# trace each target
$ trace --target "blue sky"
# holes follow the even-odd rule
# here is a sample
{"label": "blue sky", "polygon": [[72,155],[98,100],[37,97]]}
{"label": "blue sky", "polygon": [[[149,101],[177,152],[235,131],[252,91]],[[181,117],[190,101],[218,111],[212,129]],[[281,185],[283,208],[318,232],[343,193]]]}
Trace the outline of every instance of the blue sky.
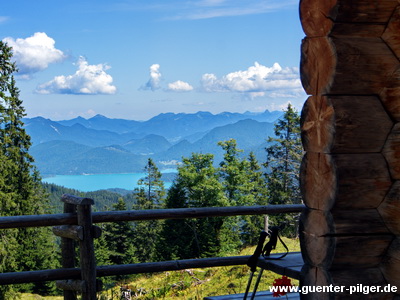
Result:
{"label": "blue sky", "polygon": [[16,0],[3,2],[0,14],[0,38],[14,48],[14,56],[20,71],[16,78],[28,117],[42,116],[56,120],[69,119],[79,115],[87,118],[99,114],[114,118],[145,120],[160,113],[209,111],[215,113],[226,111],[234,112],[274,110],[281,110],[289,101],[299,109],[306,98],[299,80],[300,43],[304,35],[300,25],[298,13],[298,0],[195,0],[179,1],[167,0],[93,1]]}

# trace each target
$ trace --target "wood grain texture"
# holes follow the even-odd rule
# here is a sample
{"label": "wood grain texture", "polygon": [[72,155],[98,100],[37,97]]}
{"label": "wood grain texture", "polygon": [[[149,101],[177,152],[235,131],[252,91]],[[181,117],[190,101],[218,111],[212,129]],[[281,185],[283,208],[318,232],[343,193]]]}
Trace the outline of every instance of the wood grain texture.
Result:
{"label": "wood grain texture", "polygon": [[[156,220],[163,219],[174,219],[197,218],[224,216],[247,215],[258,215],[301,212],[304,207],[302,204],[297,204],[293,205],[270,205],[248,206],[224,207],[189,208],[167,209],[160,209],[120,211],[93,212],[93,223],[99,223],[125,221]],[[62,214],[26,215],[20,216],[0,217],[0,229],[13,228],[38,227],[43,226],[70,225],[77,224],[77,217],[76,213],[66,213]]]}
{"label": "wood grain texture", "polygon": [[387,139],[386,143],[383,150],[383,154],[388,162],[388,166],[390,171],[391,177],[396,180],[400,180],[400,123],[397,123],[393,128],[390,134]]}
{"label": "wood grain texture", "polygon": [[86,205],[77,205],[78,225],[83,228],[83,233],[84,239],[79,241],[80,255],[81,278],[85,283],[85,288],[82,294],[82,300],[96,300],[96,263],[94,250],[92,222],[91,206],[90,204]]}
{"label": "wood grain texture", "polygon": [[[300,0],[300,18],[303,29],[307,36],[312,37],[318,37],[325,36],[332,33],[336,24],[343,24],[344,26],[356,24],[363,31],[368,30],[370,26],[386,24],[391,19],[393,12],[399,4],[396,0],[382,0],[378,1],[358,0],[347,1],[345,0],[327,0],[323,1],[315,0]],[[351,30],[346,31],[344,30],[341,32],[347,35],[351,35],[355,32]]]}
{"label": "wood grain texture", "polygon": [[387,252],[386,256],[382,263],[381,268],[383,275],[389,284],[393,285],[397,287],[397,293],[400,293],[400,271],[399,273],[400,265],[400,237],[397,237],[392,243],[389,248]]}
{"label": "wood grain texture", "polygon": [[400,236],[400,224],[399,220],[400,212],[400,181],[395,181],[392,186],[390,190],[387,194],[384,200],[378,208],[378,210],[384,221],[386,225],[393,234]]}
{"label": "wood grain texture", "polygon": [[[352,286],[357,287],[357,285],[368,286],[379,286],[383,287],[387,286],[387,282],[384,277],[379,267],[375,267],[373,268],[361,268],[357,269],[335,270],[330,271],[330,275],[332,278],[333,284],[337,286],[344,286],[348,287]],[[390,300],[395,299],[393,293],[376,292],[367,294],[363,294],[362,292],[357,293],[357,292],[350,294],[350,291],[344,291],[335,294],[335,299],[356,299],[365,300],[363,299]]]}
{"label": "wood grain texture", "polygon": [[332,210],[331,213],[334,220],[335,230],[332,234],[341,235],[372,235],[379,235],[383,236],[390,235],[390,231],[384,222],[382,218],[377,209],[361,209],[353,210],[347,209],[345,210]]}
{"label": "wood grain texture", "polygon": [[356,23],[334,23],[330,32],[328,36],[335,37],[381,37],[385,30],[386,26],[385,24],[378,24]]}
{"label": "wood grain texture", "polygon": [[331,265],[333,258],[336,245],[336,239],[333,237],[326,238],[326,234],[335,232],[335,227],[332,215],[328,212],[324,212],[319,210],[306,209],[301,215],[299,225],[299,231],[301,251],[304,262],[310,266],[323,267]]}
{"label": "wood grain texture", "polygon": [[309,0],[301,0],[299,8],[300,16],[301,23],[303,30],[307,36],[312,37],[319,37],[328,35],[332,28],[333,24],[332,19],[328,16],[336,13],[331,11],[336,9],[337,0],[327,0],[323,1]]}
{"label": "wood grain texture", "polygon": [[368,154],[336,154],[332,156],[336,166],[338,190],[334,208],[358,209],[377,208],[380,204],[391,187],[392,181],[388,170],[386,161],[381,153],[370,153]]}
{"label": "wood grain texture", "polygon": [[347,95],[368,95],[379,94],[386,86],[394,87],[398,86],[399,72],[399,61],[392,51],[382,39],[378,37],[359,38],[355,37],[345,38],[323,37],[317,38],[305,38],[302,43],[301,58],[300,66],[301,72],[301,80],[306,93],[310,95],[342,94]]}
{"label": "wood grain texture", "polygon": [[302,109],[301,116],[301,136],[304,150],[311,152],[330,153],[334,141],[335,129],[335,111],[330,98],[325,96],[312,96],[307,99]]}
{"label": "wood grain texture", "polygon": [[334,124],[335,130],[334,141],[331,148],[331,153],[372,153],[381,151],[385,143],[386,138],[392,128],[393,124],[389,116],[386,112],[380,100],[377,96],[329,96],[334,110]]}
{"label": "wood grain texture", "polygon": [[60,226],[56,226],[52,228],[53,233],[57,236],[61,236],[60,237],[72,239],[76,241],[83,240],[83,229],[81,226],[73,225],[62,225]]}
{"label": "wood grain texture", "polygon": [[358,96],[312,96],[308,98],[303,108],[301,116],[301,127],[303,146],[306,151],[328,153],[371,153],[380,152],[393,125],[389,115],[386,112],[380,100],[377,96]]}
{"label": "wood grain texture", "polygon": [[[311,266],[305,263],[301,271],[300,286],[329,286],[334,283],[329,273],[323,268]],[[306,294],[302,294],[300,299],[311,300],[329,300],[333,299],[334,295],[333,293],[310,293]]]}
{"label": "wood grain texture", "polygon": [[[372,286],[370,285],[385,287],[387,283],[384,278],[381,271],[378,267],[372,268],[364,268],[344,270],[335,270],[328,272],[322,268],[310,266],[306,264],[302,268],[300,284],[303,286],[321,286],[329,287],[330,285],[337,286],[343,286],[348,289],[350,286],[357,287],[357,285]],[[306,295],[301,295],[301,299],[309,300],[310,299],[336,299],[340,300],[351,299],[376,299],[383,300],[396,299],[392,293],[374,293],[366,294],[353,292],[352,294],[344,288],[343,292],[323,293],[310,293]]]}
{"label": "wood grain texture", "polygon": [[391,88],[385,87],[381,92],[379,95],[380,98],[389,115],[395,120],[398,122],[400,121],[400,87],[395,88]]}
{"label": "wood grain texture", "polygon": [[299,231],[301,248],[304,261],[311,266],[322,267],[327,270],[331,270],[355,268],[359,268],[378,267],[394,236],[388,231],[376,210],[363,210],[362,212],[342,211],[336,211],[332,213],[316,210],[306,209],[302,214],[300,218]]}
{"label": "wood grain texture", "polygon": [[[75,244],[76,244],[74,240],[67,238],[61,238],[61,244],[62,266],[64,268],[74,268],[76,265]],[[63,290],[64,300],[77,300],[77,292],[69,290]],[[76,206],[70,203],[64,202],[64,213],[68,214],[72,213],[76,213]],[[73,225],[60,225],[63,226],[75,226]]]}
{"label": "wood grain texture", "polygon": [[382,154],[377,153],[349,154],[328,154],[307,152],[303,159],[300,169],[300,184],[304,202],[307,207],[327,211],[331,209],[366,209],[377,208],[383,201],[392,184],[392,180],[388,170],[386,161]]}
{"label": "wood grain texture", "polygon": [[381,0],[377,1],[365,0],[354,0],[350,1],[346,0],[337,0],[337,6],[336,15],[330,15],[334,20],[335,22],[358,23],[387,23],[390,19],[394,11],[399,4],[398,0]]}
{"label": "wood grain texture", "polygon": [[328,37],[306,38],[303,39],[301,46],[300,75],[302,84],[305,91],[308,95],[324,95],[330,88],[334,79],[337,62],[334,45]]}
{"label": "wood grain texture", "polygon": [[300,186],[304,203],[307,207],[319,210],[328,211],[334,206],[336,200],[337,190],[337,178],[335,165],[331,155],[322,153],[307,152],[303,158],[300,168]]}
{"label": "wood grain texture", "polygon": [[400,4],[394,12],[387,26],[385,31],[382,36],[383,39],[389,46],[396,55],[399,60],[400,58],[400,33],[399,35],[400,29]]}

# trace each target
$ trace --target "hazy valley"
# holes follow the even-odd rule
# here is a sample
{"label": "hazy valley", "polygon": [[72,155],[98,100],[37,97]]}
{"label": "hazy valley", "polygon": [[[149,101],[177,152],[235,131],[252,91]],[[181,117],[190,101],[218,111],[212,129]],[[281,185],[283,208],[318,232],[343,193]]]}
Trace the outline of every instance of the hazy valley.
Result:
{"label": "hazy valley", "polygon": [[30,152],[35,159],[35,163],[43,176],[53,175],[122,173],[141,172],[149,156],[154,159],[160,169],[170,168],[184,157],[188,157],[193,152],[210,153],[214,154],[217,164],[222,158],[222,151],[216,143],[233,138],[237,140],[238,147],[244,150],[244,156],[253,150],[259,159],[263,160],[265,156],[265,148],[267,136],[272,136],[274,123],[283,113],[278,111],[271,112],[266,111],[262,113],[223,113],[214,115],[208,112],[200,112],[192,114],[182,113],[178,114],[168,113],[156,116],[147,121],[139,121],[119,119],[111,119],[101,115],[97,115],[89,119],[79,118],[61,121],[54,121],[40,117],[24,119],[26,131],[31,137],[32,145]]}

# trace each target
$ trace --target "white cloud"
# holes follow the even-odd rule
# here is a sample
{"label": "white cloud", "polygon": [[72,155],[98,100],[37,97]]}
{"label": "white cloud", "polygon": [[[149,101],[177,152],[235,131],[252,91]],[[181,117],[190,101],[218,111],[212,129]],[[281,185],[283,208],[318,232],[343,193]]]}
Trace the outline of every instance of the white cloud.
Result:
{"label": "white cloud", "polygon": [[177,92],[187,92],[193,90],[193,88],[189,83],[179,80],[168,84],[168,89],[166,90]]}
{"label": "white cloud", "polygon": [[159,70],[160,69],[160,65],[158,64],[154,64],[150,66],[150,78],[148,82],[147,82],[145,86],[141,87],[141,89],[146,90],[150,90],[154,91],[160,88],[160,83],[162,75],[161,74]]}
{"label": "white cloud", "polygon": [[48,68],[49,64],[61,62],[66,59],[66,55],[60,50],[55,48],[55,41],[44,32],[37,32],[32,36],[25,39],[20,38],[16,39],[9,37],[4,38],[3,41],[13,48],[13,57],[16,61],[20,74],[31,74]]}
{"label": "white cloud", "polygon": [[203,74],[201,81],[202,89],[207,92],[232,92],[245,93],[251,98],[263,96],[297,97],[304,94],[299,76],[299,72],[297,68],[282,68],[277,62],[271,67],[267,67],[255,62],[255,64],[244,71],[238,71],[230,73],[219,78],[214,74]]}
{"label": "white cloud", "polygon": [[53,80],[38,86],[36,92],[43,94],[116,94],[116,87],[112,84],[113,80],[112,76],[106,73],[106,71],[111,68],[105,64],[89,65],[85,58],[80,57],[77,63],[78,69],[73,75],[63,76],[56,76]]}

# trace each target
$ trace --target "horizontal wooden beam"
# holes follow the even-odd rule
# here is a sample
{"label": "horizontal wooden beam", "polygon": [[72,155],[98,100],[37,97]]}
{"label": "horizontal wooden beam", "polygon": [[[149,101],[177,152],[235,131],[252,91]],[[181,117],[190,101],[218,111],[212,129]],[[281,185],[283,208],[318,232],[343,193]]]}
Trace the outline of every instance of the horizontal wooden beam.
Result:
{"label": "horizontal wooden beam", "polygon": [[291,213],[300,212],[306,207],[303,205],[266,205],[264,206],[242,206],[220,207],[190,208],[166,209],[141,210],[121,211],[114,211],[98,213],[93,213],[93,222],[96,223],[106,222],[129,221],[158,220],[156,219],[177,219],[194,218],[217,217],[221,217],[243,215],[259,215],[268,214]]}
{"label": "horizontal wooden beam", "polygon": [[[304,209],[304,205],[299,204],[297,205],[275,205],[253,206],[210,207],[200,208],[189,208],[163,209],[119,211],[96,212],[92,213],[93,223],[115,222],[124,221],[140,221],[147,220],[170,219],[200,218],[211,217],[217,217],[243,215],[257,215],[287,213],[296,213],[300,212]],[[55,214],[33,215],[16,216],[0,217],[0,229],[14,228],[35,227],[65,225],[72,225],[77,224],[77,215],[74,213],[65,213],[63,214]]]}
{"label": "horizontal wooden beam", "polygon": [[[97,277],[101,277],[119,275],[135,274],[182,270],[192,268],[201,268],[227,266],[242,265],[246,264],[250,256],[234,256],[232,257],[209,258],[197,259],[192,259],[169,261],[121,265],[99,266],[96,269]],[[78,268],[62,268],[62,269],[31,271],[22,272],[0,273],[0,285],[38,282],[60,280],[66,280],[79,279],[81,275],[81,270]]]}

